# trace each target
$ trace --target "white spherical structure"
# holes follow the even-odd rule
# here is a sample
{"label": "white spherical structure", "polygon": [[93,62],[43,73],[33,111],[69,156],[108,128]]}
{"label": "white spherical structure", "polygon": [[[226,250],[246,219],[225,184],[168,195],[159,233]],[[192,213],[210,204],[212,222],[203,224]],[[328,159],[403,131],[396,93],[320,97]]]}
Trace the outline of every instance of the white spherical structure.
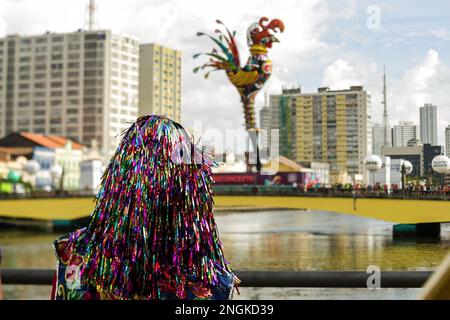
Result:
{"label": "white spherical structure", "polygon": [[432,161],[432,168],[435,172],[443,174],[448,173],[450,173],[450,160],[447,156],[441,155],[437,155],[439,156],[434,157]]}
{"label": "white spherical structure", "polygon": [[406,172],[404,173],[409,174],[411,173],[413,169],[413,165],[412,164],[410,161],[405,160],[402,165],[404,166]]}
{"label": "white spherical structure", "polygon": [[33,175],[37,173],[40,169],[40,164],[35,160],[31,160],[27,162],[24,167],[25,172],[26,172],[31,175]]}
{"label": "white spherical structure", "polygon": [[57,179],[61,177],[63,172],[63,168],[62,167],[58,165],[53,165],[50,170],[50,174],[52,178],[53,179]]}
{"label": "white spherical structure", "polygon": [[24,167],[28,161],[26,157],[22,156],[18,156],[20,157],[17,157],[16,161],[23,169]]}
{"label": "white spherical structure", "polygon": [[382,168],[382,160],[379,156],[375,155],[369,155],[363,160],[363,164],[365,168],[369,171],[373,172],[378,170]]}

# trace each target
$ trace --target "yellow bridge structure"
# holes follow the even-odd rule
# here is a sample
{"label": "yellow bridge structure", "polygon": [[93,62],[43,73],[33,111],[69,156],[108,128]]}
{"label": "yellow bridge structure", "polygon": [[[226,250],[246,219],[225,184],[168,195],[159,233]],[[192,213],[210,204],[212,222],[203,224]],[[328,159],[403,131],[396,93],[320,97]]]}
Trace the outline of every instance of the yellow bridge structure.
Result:
{"label": "yellow bridge structure", "polygon": [[[214,199],[217,209],[226,208],[230,211],[234,208],[260,209],[265,208],[296,209],[327,211],[353,215],[381,220],[404,225],[440,226],[440,223],[450,222],[450,201],[442,200],[414,200],[382,198],[323,197],[315,196],[288,196],[216,195]],[[26,224],[39,223],[45,223],[51,226],[62,226],[88,219],[94,208],[94,197],[77,197],[34,199],[20,199],[0,200],[0,223],[13,221]]]}

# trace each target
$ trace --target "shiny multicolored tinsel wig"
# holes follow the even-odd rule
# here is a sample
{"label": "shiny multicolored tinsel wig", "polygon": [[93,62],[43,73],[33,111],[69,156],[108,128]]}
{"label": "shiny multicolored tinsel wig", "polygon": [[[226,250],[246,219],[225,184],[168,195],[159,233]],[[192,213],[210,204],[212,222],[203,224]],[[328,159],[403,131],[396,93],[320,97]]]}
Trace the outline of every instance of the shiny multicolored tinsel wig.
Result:
{"label": "shiny multicolored tinsel wig", "polygon": [[[72,233],[63,245],[64,249],[72,248],[71,252],[82,252],[84,263],[80,270],[82,284],[94,288],[103,297],[123,299],[158,299],[173,298],[186,299],[191,291],[195,298],[207,298],[225,275],[237,281],[224,258],[222,247],[213,215],[212,178],[211,169],[215,162],[193,144],[190,137],[181,125],[165,117],[151,115],[139,117],[124,134],[122,140],[102,177],[101,188],[96,197],[96,205],[89,224],[80,236],[79,232]],[[73,255],[67,260],[73,260]]]}

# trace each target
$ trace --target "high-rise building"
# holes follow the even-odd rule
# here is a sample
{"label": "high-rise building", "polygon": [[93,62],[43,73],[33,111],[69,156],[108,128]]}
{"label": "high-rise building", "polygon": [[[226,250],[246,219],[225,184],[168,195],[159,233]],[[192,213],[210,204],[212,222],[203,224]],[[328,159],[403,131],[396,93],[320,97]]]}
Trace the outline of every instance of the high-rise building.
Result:
{"label": "high-rise building", "polygon": [[422,107],[420,107],[420,139],[422,143],[427,143],[433,145],[438,145],[437,124],[437,106],[430,104],[426,104]]}
{"label": "high-rise building", "polygon": [[[271,120],[270,129],[273,130],[279,130],[279,136],[278,144],[278,154],[291,159],[295,159],[294,146],[293,142],[295,133],[295,119],[293,116],[293,110],[292,105],[288,102],[295,100],[295,98],[301,95],[301,88],[282,88],[282,95],[270,95],[269,105],[270,113],[270,122]],[[275,148],[271,145],[271,149]],[[272,144],[275,141],[271,141]]]}
{"label": "high-rise building", "polygon": [[180,51],[174,50],[155,44],[142,44],[140,48],[139,83],[139,114],[155,114],[164,115],[169,117],[176,121],[181,121],[181,61],[182,55]]}
{"label": "high-rise building", "polygon": [[267,104],[261,108],[259,115],[260,117],[260,129],[262,130],[262,134],[260,139],[261,143],[261,148],[268,148],[270,139],[270,116],[271,116],[270,112],[270,108]]}
{"label": "high-rise building", "polygon": [[29,36],[13,35],[0,39],[0,137],[13,132],[27,132],[48,135],[66,136],[72,140],[88,145],[94,140],[98,141],[100,149],[106,159],[114,152],[121,133],[138,115],[138,89],[139,45],[137,40],[132,37],[114,34],[108,30],[70,32],[66,33],[47,33],[43,35]]}
{"label": "high-rise building", "polygon": [[269,106],[263,106],[260,111],[260,128],[262,129],[266,129],[270,128],[270,111]]}
{"label": "high-rise building", "polygon": [[362,86],[353,86],[346,90],[329,90],[329,88],[319,88],[317,93],[303,93],[293,90],[283,90],[282,95],[271,95],[271,108],[278,110],[272,115],[273,123],[272,128],[280,128],[280,154],[287,156],[299,162],[306,161],[326,162],[330,164],[330,183],[353,181],[357,175],[364,175],[367,181],[366,171],[363,167],[363,160],[372,150],[372,134],[370,96]]}
{"label": "high-rise building", "polygon": [[446,156],[449,157],[450,157],[450,124],[445,130],[445,148]]}
{"label": "high-rise building", "polygon": [[406,147],[408,143],[409,140],[413,139],[417,139],[417,126],[411,121],[400,121],[399,124],[394,126],[392,131],[393,141],[393,147]]}
{"label": "high-rise building", "polygon": [[377,155],[381,155],[382,149],[385,143],[385,125],[382,123],[375,123],[372,128],[372,143],[373,147],[372,149],[372,153]]}

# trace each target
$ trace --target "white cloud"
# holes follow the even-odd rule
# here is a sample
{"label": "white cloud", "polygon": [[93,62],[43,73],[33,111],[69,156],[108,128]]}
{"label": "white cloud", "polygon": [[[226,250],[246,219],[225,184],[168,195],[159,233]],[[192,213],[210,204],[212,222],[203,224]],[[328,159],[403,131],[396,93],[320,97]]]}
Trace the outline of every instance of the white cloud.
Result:
{"label": "white cloud", "polygon": [[[278,93],[283,83],[298,82],[298,75],[304,67],[322,64],[329,54],[334,48],[321,40],[321,36],[326,29],[328,23],[336,15],[347,19],[353,12],[354,0],[347,1],[353,6],[332,6],[323,0],[297,1],[283,1],[274,5],[272,0],[215,2],[203,0],[196,1],[175,0],[171,1],[160,1],[136,0],[130,1],[108,0],[97,0],[99,12],[99,27],[136,36],[142,43],[155,42],[181,50],[183,54],[183,91],[182,108],[183,120],[189,124],[200,117],[210,126],[227,126],[240,127],[243,122],[242,109],[237,92],[222,73],[214,73],[208,80],[204,80],[200,74],[193,74],[192,69],[203,61],[191,59],[194,53],[209,51],[214,44],[207,39],[195,37],[197,31],[213,32],[216,27],[215,19],[220,18],[231,30],[237,30],[237,37],[242,59],[241,64],[244,64],[248,56],[248,48],[246,44],[246,31],[249,25],[263,16],[282,19],[286,26],[285,32],[279,36],[281,43],[275,45],[269,54],[274,64],[274,73],[265,89]],[[43,33],[48,30],[53,31],[72,31],[84,26],[87,1],[70,1],[40,0],[37,6],[36,1],[26,0],[18,1],[0,0],[0,3],[7,5],[6,16],[8,33]],[[263,93],[257,97],[257,105],[263,104]]]}
{"label": "white cloud", "polygon": [[321,84],[322,86],[326,86],[333,90],[347,89],[351,86],[358,85],[362,85],[371,95],[372,114],[375,119],[381,116],[381,107],[382,74],[383,70],[376,63],[357,54],[353,53],[347,53],[330,64],[324,69],[323,78]]}
{"label": "white cloud", "polygon": [[430,88],[430,83],[435,76],[436,75],[438,66],[441,62],[439,59],[439,54],[434,50],[430,49],[423,60],[412,69],[406,72],[402,79],[402,84],[404,91],[408,92],[405,103],[407,105],[422,105],[430,100],[432,95],[432,88]]}
{"label": "white cloud", "polygon": [[[450,86],[450,67],[442,62],[439,57],[437,50],[429,49],[423,58],[410,69],[405,71],[399,79],[389,78],[389,69],[387,70],[388,96],[388,109],[391,125],[396,124],[400,121],[409,120],[419,124],[419,107],[426,103],[432,103],[438,106],[438,136],[440,144],[444,145],[444,128],[449,124],[450,114],[450,103],[447,90]],[[350,58],[339,58],[325,68],[322,85],[335,89],[345,89],[352,85],[364,85],[372,95],[372,111],[375,121],[381,121],[382,107],[381,103],[382,87],[382,70],[373,61],[368,61],[357,55],[354,55]]]}
{"label": "white cloud", "polygon": [[393,89],[393,95],[391,99],[393,105],[392,112],[394,118],[400,120],[414,120],[417,124],[419,121],[419,107],[426,103],[431,103],[438,106],[438,140],[439,144],[444,145],[444,136],[445,128],[450,122],[450,102],[448,96],[448,89],[450,86],[450,67],[441,60],[439,54],[436,50],[429,49],[423,58],[412,68],[404,73],[403,77],[396,83]]}
{"label": "white cloud", "polygon": [[367,84],[367,73],[365,72],[367,68],[361,69],[356,67],[355,64],[352,64],[347,61],[342,59],[338,59],[333,63],[325,68],[324,77],[322,83],[323,86],[327,86],[335,90],[340,89],[347,89],[351,86],[358,85]]}
{"label": "white cloud", "polygon": [[7,25],[5,15],[6,10],[6,6],[4,3],[0,2],[0,37],[4,37],[6,35],[7,29]]}
{"label": "white cloud", "polygon": [[[213,32],[216,27],[215,19],[220,18],[231,29],[236,31],[243,65],[249,55],[245,35],[248,26],[262,16],[282,19],[286,26],[285,32],[279,35],[280,42],[268,53],[274,64],[273,74],[263,91],[278,93],[283,84],[307,83],[314,88],[318,87],[323,73],[322,84],[334,88],[345,88],[353,84],[361,84],[367,87],[372,94],[373,114],[380,114],[381,83],[382,70],[370,58],[345,44],[323,39],[334,32],[338,21],[349,21],[358,14],[366,15],[365,9],[361,12],[355,0],[340,1],[338,5],[333,1],[321,0],[290,1],[256,0],[243,1],[233,0],[227,2],[200,0],[193,1],[177,0],[97,0],[100,28],[107,29],[137,37],[142,43],[155,42],[183,51],[183,91],[182,104],[183,122],[190,127],[196,119],[204,121],[206,128],[211,127],[222,129],[243,127],[243,115],[238,93],[223,73],[217,72],[206,81],[200,74],[193,74],[192,69],[204,61],[191,59],[194,53],[209,51],[214,44],[207,39],[195,37],[197,31]],[[72,31],[84,27],[87,1],[63,0],[0,0],[0,33],[17,33],[28,34],[43,33],[47,31],[62,32]],[[440,112],[450,119],[445,112],[446,96],[442,83],[448,83],[448,67],[440,61],[436,51],[431,51],[420,63],[397,79],[390,78],[388,67],[389,102],[392,122],[400,120],[408,114],[417,122],[418,102],[428,100],[438,105]],[[258,108],[263,104],[264,96],[262,91],[255,100]],[[436,29],[433,35],[445,38],[448,31]]]}

